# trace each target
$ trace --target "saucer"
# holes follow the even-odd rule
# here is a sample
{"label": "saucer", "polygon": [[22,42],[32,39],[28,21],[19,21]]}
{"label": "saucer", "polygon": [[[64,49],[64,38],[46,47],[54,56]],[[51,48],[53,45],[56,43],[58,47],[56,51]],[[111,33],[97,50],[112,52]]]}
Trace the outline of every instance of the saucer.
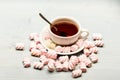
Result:
{"label": "saucer", "polygon": [[[51,49],[48,47],[47,46],[45,43],[46,39],[45,39],[47,34],[48,35],[49,35],[48,32],[49,34],[48,30],[48,26],[47,26],[44,28],[43,29],[40,34],[40,39],[41,43],[43,46],[44,47],[49,50],[53,50],[55,49]],[[84,39],[82,46],[77,49],[76,51],[64,53],[65,52],[57,52],[57,54],[62,55],[70,55],[75,54],[83,50],[84,46],[84,44],[85,40]],[[59,46],[61,46],[60,44]]]}

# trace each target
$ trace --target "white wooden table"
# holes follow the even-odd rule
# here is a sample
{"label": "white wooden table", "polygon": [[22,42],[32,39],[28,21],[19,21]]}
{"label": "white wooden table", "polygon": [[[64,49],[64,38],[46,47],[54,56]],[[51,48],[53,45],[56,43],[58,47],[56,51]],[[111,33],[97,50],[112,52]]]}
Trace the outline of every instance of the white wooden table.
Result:
{"label": "white wooden table", "polygon": [[[120,48],[120,44],[119,46],[120,40],[120,36],[119,38],[120,30],[120,1],[118,0],[65,0],[67,1],[62,0],[56,1],[58,0],[36,0],[24,1],[24,0],[17,2],[19,1],[13,1],[9,2],[11,1],[0,1],[0,39],[0,70],[0,80],[75,80],[75,79],[71,77],[71,72],[59,72],[49,73],[45,67],[45,69],[41,71],[33,69],[33,67],[27,69],[23,68],[22,61],[25,56],[29,57],[33,60],[37,59],[30,56],[30,52],[28,51],[29,41],[28,37],[30,33],[35,32],[40,33],[47,23],[42,20],[38,15],[39,12],[43,13],[43,14],[51,20],[52,19],[58,16],[71,16],[75,18],[80,21],[82,27],[88,29],[91,34],[90,33],[90,37],[94,32],[98,32],[102,34],[104,39],[103,39],[105,44],[104,48],[99,49],[98,58],[99,56],[99,62],[95,64],[90,68],[88,69],[87,73],[84,73],[82,77],[76,78],[76,80],[119,80],[120,78],[119,71],[120,73],[120,52],[119,54]],[[23,42],[26,44],[25,47],[25,51],[17,51],[13,48],[16,48],[14,47],[17,42]]]}

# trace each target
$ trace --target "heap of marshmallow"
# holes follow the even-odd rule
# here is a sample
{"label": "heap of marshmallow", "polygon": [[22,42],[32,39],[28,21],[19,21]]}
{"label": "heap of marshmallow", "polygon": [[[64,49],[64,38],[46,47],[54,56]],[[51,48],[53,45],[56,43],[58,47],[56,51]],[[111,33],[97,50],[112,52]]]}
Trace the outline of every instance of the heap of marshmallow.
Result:
{"label": "heap of marshmallow", "polygon": [[83,39],[78,39],[77,42],[72,45],[67,46],[63,46],[55,44],[50,38],[46,38],[48,39],[45,39],[45,45],[49,48],[55,50],[57,52],[63,53],[67,53],[76,51],[80,48],[81,48],[84,43]]}
{"label": "heap of marshmallow", "polygon": [[[74,44],[70,46],[65,46],[63,47],[59,45],[57,45],[51,41],[50,37],[48,36],[45,37],[46,43],[46,44],[49,48],[53,48],[50,50],[45,49],[41,43],[40,38],[39,40],[39,35],[36,33],[31,33],[29,37],[31,41],[30,45],[29,50],[32,56],[36,57],[40,60],[38,62],[34,62],[33,66],[35,70],[36,69],[41,70],[45,67],[43,66],[47,66],[49,72],[50,70],[50,72],[57,71],[57,72],[66,71],[64,72],[71,71],[72,73],[72,77],[77,78],[75,77],[80,77],[82,74],[83,73],[87,72],[87,68],[88,68],[92,67],[92,63],[94,63],[98,62],[98,57],[97,55],[98,51],[98,47],[102,47],[104,44],[102,40],[102,35],[99,33],[94,33],[93,36],[93,42],[89,41],[88,40],[84,41],[84,45],[83,54],[81,54],[78,56],[72,55],[68,55],[70,56],[64,55],[65,56],[58,55],[58,52],[64,52],[68,53],[74,51],[75,51],[83,44],[83,40],[81,39],[80,39]],[[30,58],[24,58],[22,62],[23,62],[23,66],[26,68],[31,67],[31,63]],[[16,44],[16,50],[24,50],[24,46],[21,42],[20,44]]]}

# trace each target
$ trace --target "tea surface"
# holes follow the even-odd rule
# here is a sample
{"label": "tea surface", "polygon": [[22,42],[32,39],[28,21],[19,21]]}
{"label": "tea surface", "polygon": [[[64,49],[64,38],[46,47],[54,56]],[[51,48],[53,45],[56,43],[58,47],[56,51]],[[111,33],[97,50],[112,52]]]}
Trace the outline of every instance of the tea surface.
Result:
{"label": "tea surface", "polygon": [[76,25],[69,23],[63,22],[61,23],[53,25],[57,28],[57,32],[55,29],[55,28],[52,27],[51,30],[53,33],[59,36],[66,37],[71,36],[77,33],[78,31],[78,27],[77,29]]}

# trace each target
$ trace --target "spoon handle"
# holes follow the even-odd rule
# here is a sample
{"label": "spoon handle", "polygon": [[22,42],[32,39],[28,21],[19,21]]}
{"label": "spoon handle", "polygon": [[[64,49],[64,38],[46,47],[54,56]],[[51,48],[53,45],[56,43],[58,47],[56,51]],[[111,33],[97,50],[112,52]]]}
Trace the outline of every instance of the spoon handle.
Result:
{"label": "spoon handle", "polygon": [[41,18],[42,18],[51,25],[53,24],[47,20],[40,12],[39,14]]}

